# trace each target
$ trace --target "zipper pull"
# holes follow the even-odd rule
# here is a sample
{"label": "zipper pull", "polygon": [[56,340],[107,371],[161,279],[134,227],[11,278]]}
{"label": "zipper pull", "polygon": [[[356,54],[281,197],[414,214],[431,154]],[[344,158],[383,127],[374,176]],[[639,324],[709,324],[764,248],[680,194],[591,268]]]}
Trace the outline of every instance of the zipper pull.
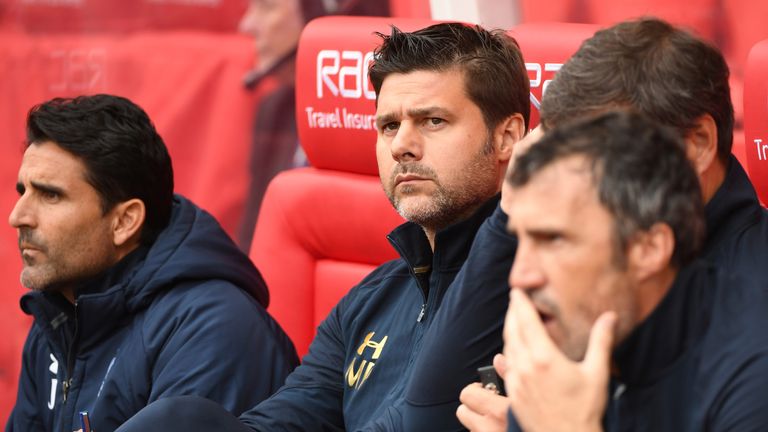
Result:
{"label": "zipper pull", "polygon": [[417,322],[421,322],[425,314],[425,312],[426,304],[422,304],[420,312],[417,318]]}
{"label": "zipper pull", "polygon": [[616,388],[613,395],[613,400],[618,401],[624,393],[626,389],[626,385],[622,383],[620,383]]}
{"label": "zipper pull", "polygon": [[66,403],[68,394],[68,392],[72,384],[72,380],[71,378],[62,382],[63,398],[63,403]]}

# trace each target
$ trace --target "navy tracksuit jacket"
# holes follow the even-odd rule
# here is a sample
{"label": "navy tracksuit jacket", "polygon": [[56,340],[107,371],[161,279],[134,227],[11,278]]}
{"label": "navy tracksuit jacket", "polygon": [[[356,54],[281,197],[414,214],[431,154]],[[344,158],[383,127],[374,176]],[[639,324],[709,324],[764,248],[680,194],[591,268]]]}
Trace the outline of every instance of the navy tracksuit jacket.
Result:
{"label": "navy tracksuit jacket", "polygon": [[21,300],[22,309],[35,318],[24,348],[17,402],[7,423],[6,431],[72,431],[80,428],[78,412],[89,411],[92,429],[101,432],[113,430],[150,402],[170,396],[195,394],[210,398],[237,414],[261,401],[278,389],[298,361],[292,344],[266,311],[268,291],[259,273],[247,257],[238,250],[213,217],[182,197],[176,196],[170,224],[151,246],[138,248],[106,272],[79,287],[75,306],[56,293],[29,292]]}

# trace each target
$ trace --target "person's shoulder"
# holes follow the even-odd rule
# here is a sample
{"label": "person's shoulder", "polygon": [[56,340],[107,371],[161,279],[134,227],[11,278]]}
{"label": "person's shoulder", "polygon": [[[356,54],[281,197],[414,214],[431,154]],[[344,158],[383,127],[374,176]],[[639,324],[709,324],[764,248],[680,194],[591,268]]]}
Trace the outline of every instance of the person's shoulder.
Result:
{"label": "person's shoulder", "polygon": [[31,326],[27,334],[26,341],[24,347],[24,352],[31,355],[42,349],[47,353],[51,350],[47,347],[47,343],[45,339],[45,334],[41,325],[36,321],[34,321]]}
{"label": "person's shoulder", "polygon": [[768,334],[765,330],[768,325],[768,280],[761,273],[749,274],[712,266],[708,275],[714,294],[712,305],[712,316],[710,333],[721,338],[722,344],[739,344],[745,340],[753,340],[745,348],[752,346],[759,340],[765,341],[764,347],[768,347]]}
{"label": "person's shoulder", "polygon": [[359,282],[350,288],[348,292],[340,298],[335,308],[336,312],[344,316],[350,313],[354,316],[358,310],[371,303],[381,302],[385,298],[390,298],[403,286],[409,283],[412,279],[408,265],[401,257],[387,262],[380,265],[373,270]]}
{"label": "person's shoulder", "polygon": [[395,284],[411,279],[410,271],[406,262],[401,258],[397,258],[386,262],[380,265],[373,270],[351,289],[347,296],[369,295],[373,291],[379,290],[383,287],[395,283]]}
{"label": "person's shoulder", "polygon": [[195,281],[186,281],[177,285],[158,294],[153,300],[147,311],[146,321],[149,325],[156,321],[160,324],[176,317],[181,317],[186,320],[203,319],[225,320],[230,319],[252,319],[266,313],[264,307],[245,290],[226,280],[214,279]]}

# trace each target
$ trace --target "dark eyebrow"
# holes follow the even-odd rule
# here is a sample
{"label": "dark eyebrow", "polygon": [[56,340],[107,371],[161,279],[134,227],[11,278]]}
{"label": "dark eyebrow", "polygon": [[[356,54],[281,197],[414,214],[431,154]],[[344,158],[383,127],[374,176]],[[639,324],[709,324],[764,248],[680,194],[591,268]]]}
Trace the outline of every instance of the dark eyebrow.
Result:
{"label": "dark eyebrow", "polygon": [[[64,189],[54,186],[33,181],[30,182],[34,189],[41,191],[45,193],[49,193],[61,195],[64,195]],[[17,186],[18,189],[18,183]]]}
{"label": "dark eyebrow", "polygon": [[[407,109],[407,113],[408,117],[418,118],[433,117],[438,117],[445,118],[450,117],[450,113],[446,109],[436,106],[430,106],[430,107]],[[377,117],[376,120],[376,124],[378,129],[391,122],[396,122],[400,121],[398,116],[396,114],[388,113]]]}
{"label": "dark eyebrow", "polygon": [[421,118],[424,117],[446,117],[449,115],[448,111],[443,108],[436,106],[430,106],[432,107],[416,108],[407,110],[408,115],[411,117]]}
{"label": "dark eyebrow", "polygon": [[376,125],[378,129],[380,129],[385,125],[389,123],[398,121],[398,117],[395,114],[391,113],[387,113],[376,117]]}

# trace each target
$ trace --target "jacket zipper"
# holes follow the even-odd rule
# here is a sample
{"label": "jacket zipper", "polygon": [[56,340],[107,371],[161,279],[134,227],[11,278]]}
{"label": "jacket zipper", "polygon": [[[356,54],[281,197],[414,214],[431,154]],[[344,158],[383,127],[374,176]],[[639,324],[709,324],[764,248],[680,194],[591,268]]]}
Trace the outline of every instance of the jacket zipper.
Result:
{"label": "jacket zipper", "polygon": [[410,272],[416,283],[424,302],[422,303],[421,308],[416,321],[417,323],[421,323],[424,318],[428,301],[428,292],[423,289],[419,275],[425,272],[429,272],[431,270],[431,266],[417,267],[411,266],[409,262],[405,259],[405,255],[399,243],[388,234],[387,238],[403,260],[406,262]]}
{"label": "jacket zipper", "polygon": [[63,394],[63,403],[66,404],[69,391],[73,383],[74,361],[75,348],[78,338],[78,314],[77,301],[75,301],[75,313],[74,311],[75,328],[73,338],[68,350],[67,357],[67,365],[65,378],[62,384]]}

